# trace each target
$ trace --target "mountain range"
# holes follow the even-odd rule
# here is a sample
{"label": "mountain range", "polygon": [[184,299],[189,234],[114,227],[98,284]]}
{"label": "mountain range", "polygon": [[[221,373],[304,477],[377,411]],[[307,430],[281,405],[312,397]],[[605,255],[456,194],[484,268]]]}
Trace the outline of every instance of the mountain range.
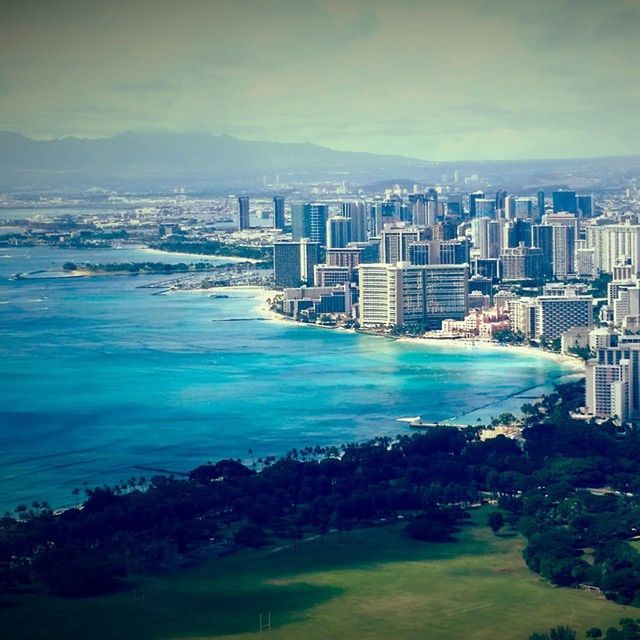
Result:
{"label": "mountain range", "polygon": [[[190,191],[215,192],[259,189],[264,179],[273,184],[278,175],[281,183],[290,185],[346,180],[353,185],[385,185],[398,180],[433,184],[440,181],[443,173],[459,172],[461,176],[475,174],[500,187],[524,190],[545,187],[567,186],[582,189],[598,188],[615,180],[624,180],[639,174],[640,160],[638,156],[557,160],[433,162],[400,156],[334,150],[314,144],[243,140],[226,135],[153,133],[123,133],[107,138],[91,139],[71,137],[51,140],[35,140],[12,132],[0,132],[0,191],[63,191],[97,189],[162,192],[182,187]],[[474,190],[463,184],[461,189]]]}

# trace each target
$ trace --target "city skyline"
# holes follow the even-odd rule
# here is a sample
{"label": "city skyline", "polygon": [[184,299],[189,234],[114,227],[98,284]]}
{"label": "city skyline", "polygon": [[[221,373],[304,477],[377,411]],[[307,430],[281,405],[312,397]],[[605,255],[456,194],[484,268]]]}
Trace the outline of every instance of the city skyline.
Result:
{"label": "city skyline", "polygon": [[3,24],[0,70],[0,128],[37,138],[73,136],[106,137],[126,130],[226,134],[246,139],[315,143],[335,149],[397,154],[427,160],[464,160],[581,157],[635,154],[640,147],[640,133],[634,128],[636,103],[640,97],[639,50],[635,37],[640,27],[640,2],[621,0],[604,5],[592,1],[575,4],[551,0],[536,4],[480,1],[456,2],[444,8],[433,3],[331,2],[190,2],[186,7],[140,0],[123,6],[110,6],[68,1],[52,5],[44,2],[8,3]]}

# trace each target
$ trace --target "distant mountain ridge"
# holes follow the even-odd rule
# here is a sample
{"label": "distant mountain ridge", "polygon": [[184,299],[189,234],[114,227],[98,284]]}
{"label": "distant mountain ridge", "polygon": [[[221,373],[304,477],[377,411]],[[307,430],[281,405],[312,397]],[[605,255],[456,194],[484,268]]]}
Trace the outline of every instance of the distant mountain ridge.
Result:
{"label": "distant mountain ridge", "polygon": [[243,140],[227,135],[160,133],[122,133],[109,138],[89,139],[72,137],[50,140],[36,140],[12,132],[0,132],[0,191],[69,191],[95,188],[134,191],[166,192],[181,186],[191,191],[218,192],[259,189],[265,175],[272,184],[278,174],[282,183],[288,184],[346,180],[353,185],[389,185],[400,180],[425,184],[439,183],[444,173],[451,175],[457,169],[461,177],[459,189],[469,191],[475,190],[474,183],[464,184],[463,177],[476,173],[501,188],[517,189],[524,193],[539,187],[608,188],[639,174],[640,156],[545,160],[434,162],[398,156],[336,150],[309,143],[287,143]]}
{"label": "distant mountain ridge", "polygon": [[243,140],[225,135],[124,133],[108,138],[93,139],[67,138],[52,140],[35,140],[11,132],[0,132],[0,185],[4,188],[36,187],[41,188],[71,187],[82,188],[136,185],[144,188],[185,186],[192,187],[223,184],[243,186],[256,185],[266,174],[272,181],[278,173],[283,182],[299,180],[303,178],[320,179],[357,176],[359,181],[378,179],[390,175],[422,175],[429,163],[399,156],[339,151],[308,143],[287,143]]}

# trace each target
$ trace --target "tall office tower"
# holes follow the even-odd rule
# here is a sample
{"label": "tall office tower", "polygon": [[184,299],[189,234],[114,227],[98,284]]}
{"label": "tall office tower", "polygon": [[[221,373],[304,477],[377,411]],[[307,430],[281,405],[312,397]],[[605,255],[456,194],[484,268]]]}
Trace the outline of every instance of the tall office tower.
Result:
{"label": "tall office tower", "polygon": [[527,279],[538,280],[544,276],[544,256],[541,249],[528,247],[522,243],[517,247],[504,249],[500,256],[501,270],[503,280],[523,280]]}
{"label": "tall office tower", "polygon": [[597,270],[612,273],[619,258],[624,257],[628,258],[634,274],[640,272],[640,225],[626,223],[624,224],[594,225],[587,226],[586,231],[587,246],[594,249],[594,258]]}
{"label": "tall office tower", "polygon": [[556,278],[565,279],[570,275],[575,274],[575,244],[577,237],[577,219],[575,215],[567,213],[556,213],[552,214],[546,214],[543,218],[543,225],[549,226],[553,227],[553,274]]}
{"label": "tall office tower", "polygon": [[537,220],[540,220],[545,213],[545,194],[543,190],[539,190],[537,193]]}
{"label": "tall office tower", "polygon": [[308,203],[304,204],[296,204],[292,205],[292,236],[294,240],[299,240],[303,238],[307,238],[313,242],[318,242],[321,246],[326,246],[326,222],[328,218],[328,205],[317,203]]}
{"label": "tall office tower", "polygon": [[576,197],[578,213],[581,218],[590,218],[593,216],[594,208],[594,197],[591,195],[577,195]]}
{"label": "tall office tower", "polygon": [[367,238],[367,211],[364,202],[358,201],[353,201],[349,202],[343,202],[341,206],[342,210],[342,216],[349,218],[351,222],[350,238],[352,242],[366,242]]}
{"label": "tall office tower", "polygon": [[522,220],[527,220],[532,219],[533,215],[533,200],[530,198],[520,197],[515,198],[515,218]]}
{"label": "tall office tower", "polygon": [[284,230],[285,225],[285,217],[284,196],[276,196],[273,198],[274,208],[274,229]]}
{"label": "tall office tower", "polygon": [[332,249],[330,248],[326,250],[326,264],[330,266],[347,267],[352,271],[357,268],[361,261],[362,248],[350,246],[349,247],[338,249]]}
{"label": "tall office tower", "polygon": [[463,217],[463,196],[460,194],[450,194],[447,196],[446,207],[446,214],[453,215],[457,217]]}
{"label": "tall office tower", "polygon": [[421,229],[400,223],[395,225],[389,225],[384,228],[380,234],[380,258],[381,262],[389,264],[394,264],[398,262],[405,262],[409,260],[409,246],[412,244],[421,240]]}
{"label": "tall office tower", "polygon": [[372,235],[379,235],[385,225],[401,221],[401,200],[386,200],[374,202],[371,207],[371,216],[372,228],[371,226]]}
{"label": "tall office tower", "polygon": [[303,237],[300,242],[300,267],[301,277],[304,283],[310,285],[314,280],[314,268],[320,261],[320,256],[321,244],[318,242],[314,242]]}
{"label": "tall office tower", "polygon": [[276,286],[281,287],[294,287],[299,286],[302,282],[300,264],[300,242],[283,242],[274,242],[273,249],[274,271],[274,281]]}
{"label": "tall office tower", "polygon": [[238,210],[239,230],[250,229],[249,202],[249,198],[245,196],[242,196],[237,199]]}
{"label": "tall office tower", "polygon": [[564,212],[576,214],[577,212],[577,203],[575,191],[566,191],[562,190],[552,192],[553,206],[553,212],[556,213]]}
{"label": "tall office tower", "polygon": [[493,199],[485,198],[477,198],[475,201],[475,216],[480,217],[485,216],[491,218],[495,218],[496,212],[495,202]]}
{"label": "tall office tower", "polygon": [[505,234],[505,238],[503,242],[503,247],[508,248],[518,247],[522,243],[528,247],[532,247],[532,225],[531,221],[527,220],[516,219],[506,224],[504,228]]}
{"label": "tall office tower", "polygon": [[335,249],[344,248],[351,240],[351,219],[343,216],[335,216],[327,219],[327,229],[326,233],[327,241],[327,248]]}
{"label": "tall office tower", "polygon": [[364,326],[390,326],[408,324],[423,326],[427,328],[440,328],[443,319],[463,319],[468,311],[468,265],[442,265],[415,266],[404,263],[396,264],[382,264],[360,265],[359,269],[360,307],[360,323]]}
{"label": "tall office tower", "polygon": [[305,284],[311,285],[314,280],[314,266],[319,263],[320,243],[311,242],[305,239],[298,241],[287,241],[277,242],[273,244],[274,267],[274,280],[277,287],[295,287]]}
{"label": "tall office tower", "polygon": [[468,265],[433,265],[422,267],[424,279],[424,325],[429,329],[440,329],[443,320],[447,319],[462,320],[468,314],[468,286],[469,274]]}
{"label": "tall office tower", "polygon": [[456,239],[440,241],[439,252],[439,263],[444,265],[459,264],[469,264],[471,247],[469,239]]}
{"label": "tall office tower", "polygon": [[444,221],[442,222],[438,222],[434,224],[431,234],[432,239],[437,240],[450,240],[456,238],[458,234],[458,225],[452,221]]}
{"label": "tall office tower", "polygon": [[593,324],[593,296],[578,295],[575,289],[567,288],[564,296],[554,295],[543,295],[536,298],[538,306],[538,338],[552,340],[561,337],[562,333],[570,329],[578,327],[592,328]]}
{"label": "tall office tower", "polygon": [[412,204],[412,221],[414,225],[423,227],[427,226],[427,205],[426,196],[420,194],[416,194],[409,199]]}
{"label": "tall office tower", "polygon": [[426,218],[427,224],[430,227],[434,225],[437,220],[439,216],[439,206],[438,193],[435,189],[431,188],[427,190],[427,200],[426,204],[427,208]]}
{"label": "tall office tower", "polygon": [[495,203],[495,210],[498,212],[505,212],[505,204],[507,193],[505,190],[500,190],[496,192]]}
{"label": "tall office tower", "polygon": [[544,259],[544,277],[547,278],[553,276],[553,227],[542,225],[534,225],[532,229],[533,235],[532,242],[534,247],[538,247],[543,251]]}
{"label": "tall office tower", "polygon": [[504,210],[504,217],[508,220],[513,220],[516,216],[516,210],[515,203],[516,199],[514,195],[509,195],[505,197]]}
{"label": "tall office tower", "polygon": [[476,191],[476,192],[469,194],[469,217],[476,217],[476,203],[477,199],[483,199],[485,194],[481,191]]}
{"label": "tall office tower", "polygon": [[473,245],[478,250],[479,258],[497,259],[500,254],[502,242],[502,226],[500,221],[491,219],[485,216],[473,218],[471,228]]}

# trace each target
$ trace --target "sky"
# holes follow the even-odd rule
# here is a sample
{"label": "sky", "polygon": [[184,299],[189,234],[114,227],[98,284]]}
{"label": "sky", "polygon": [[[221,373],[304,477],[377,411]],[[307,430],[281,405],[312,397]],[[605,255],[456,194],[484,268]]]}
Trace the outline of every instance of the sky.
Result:
{"label": "sky", "polygon": [[640,154],[640,0],[140,0],[2,0],[0,27],[0,128],[38,138],[73,136],[98,138],[126,131],[193,132],[234,135],[245,139],[316,143],[338,149],[398,154],[429,160],[468,160],[570,157]]}

